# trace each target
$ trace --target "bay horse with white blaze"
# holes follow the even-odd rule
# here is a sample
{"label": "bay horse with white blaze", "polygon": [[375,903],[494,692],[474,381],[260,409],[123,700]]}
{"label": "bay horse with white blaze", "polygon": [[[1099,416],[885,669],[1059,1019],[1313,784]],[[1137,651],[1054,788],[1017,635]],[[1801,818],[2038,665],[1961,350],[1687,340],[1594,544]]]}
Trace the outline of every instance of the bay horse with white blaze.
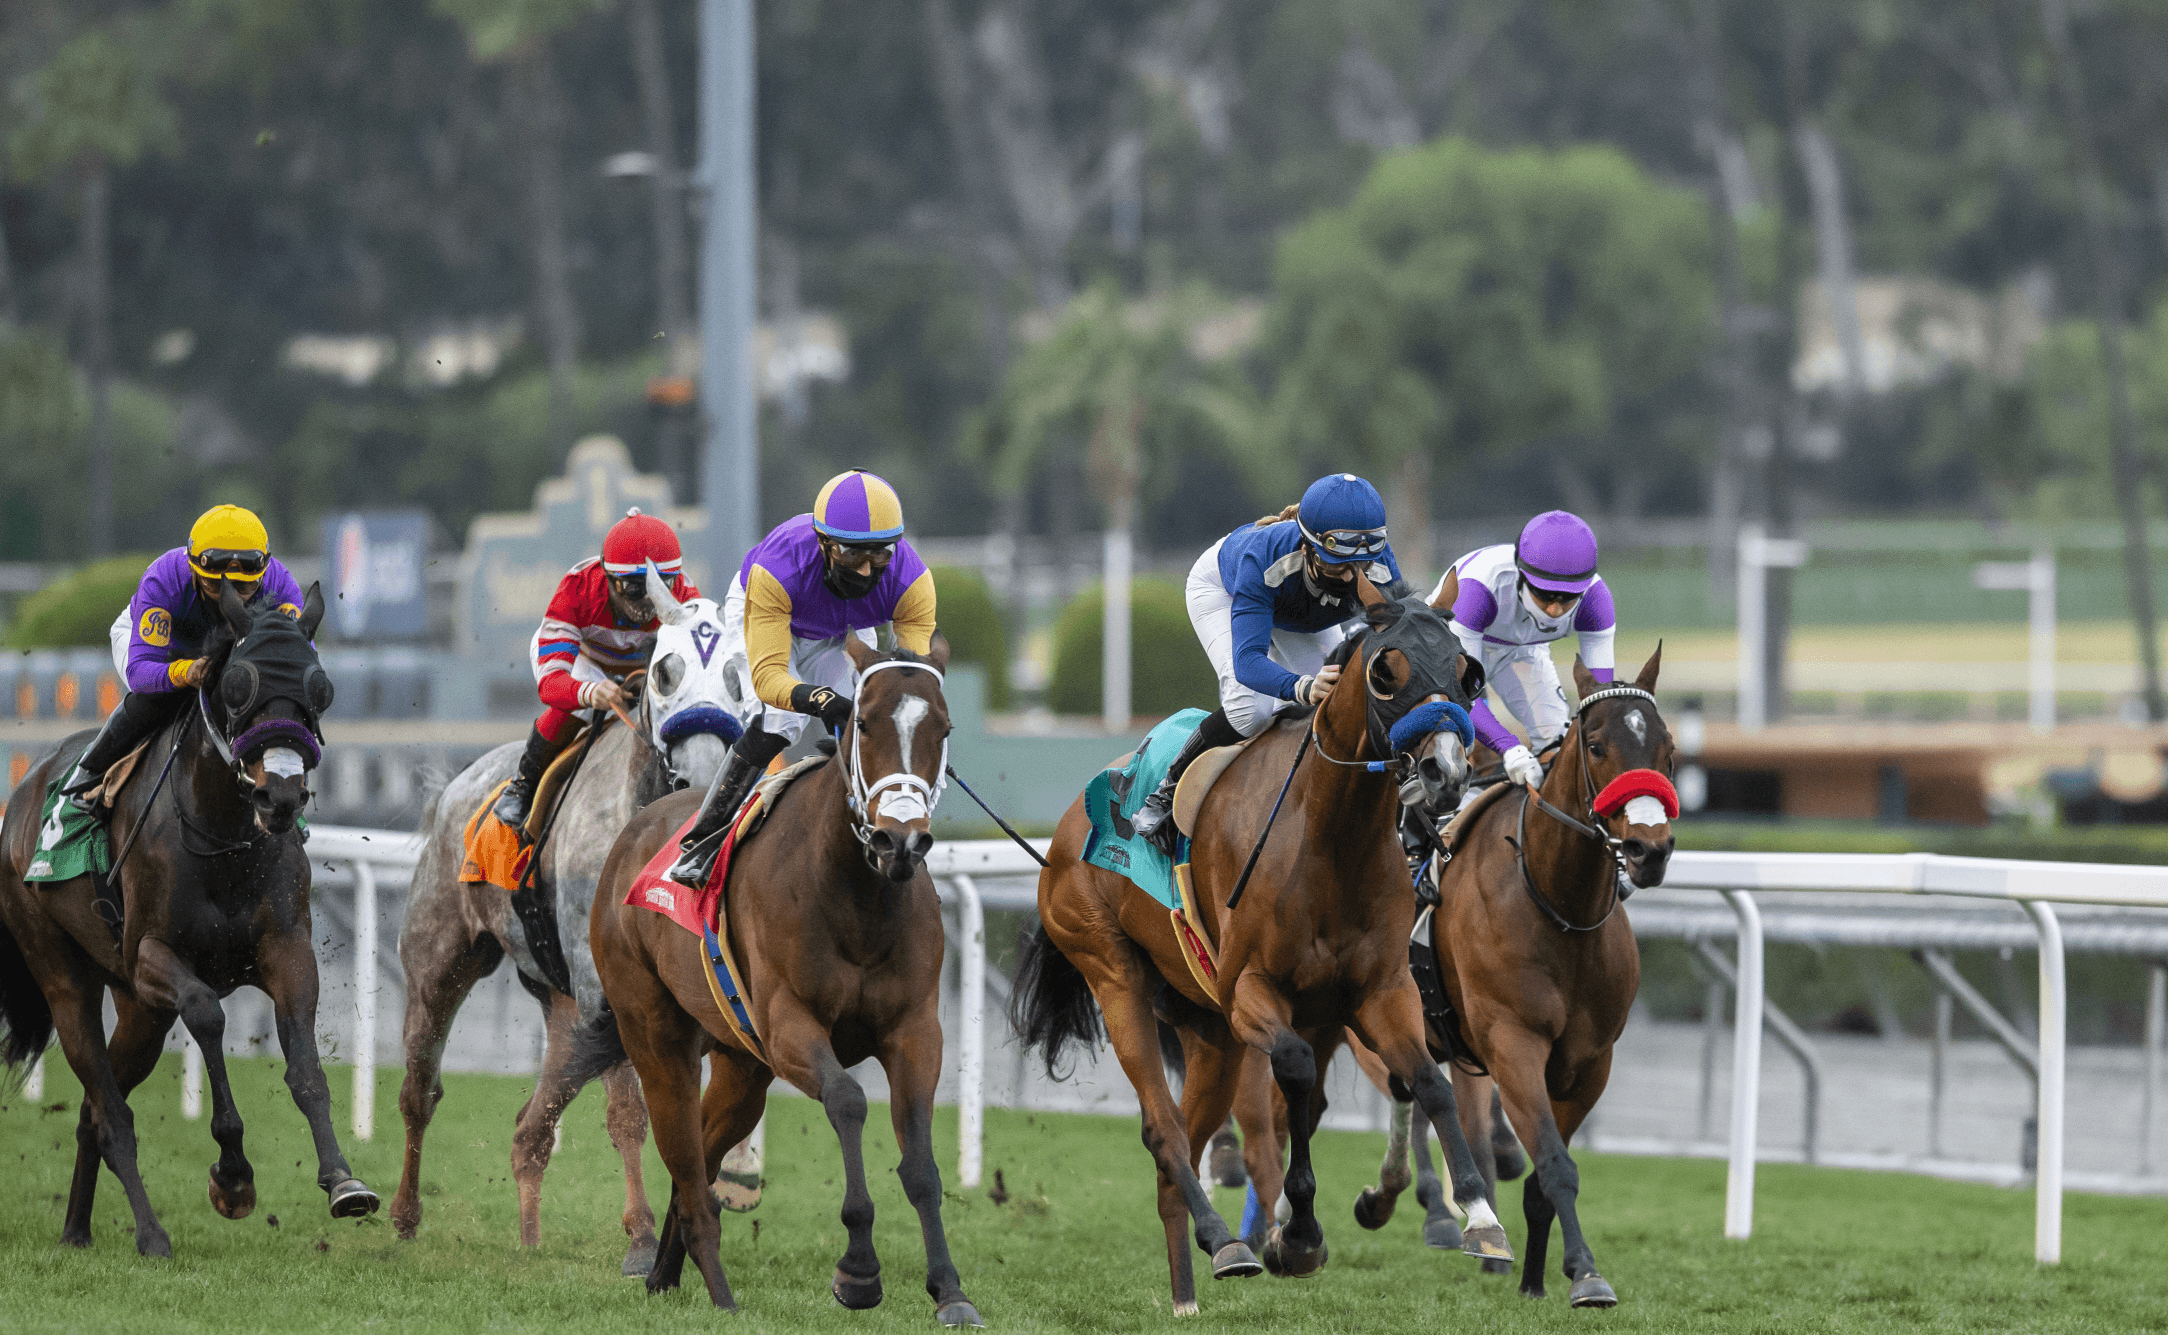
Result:
{"label": "bay horse with white blaze", "polygon": [[[717,1007],[703,940],[661,914],[623,901],[643,870],[695,816],[702,795],[684,792],[661,799],[635,816],[611,849],[593,905],[590,940],[610,1009],[582,1032],[575,1068],[594,1070],[630,1055],[643,1083],[658,1151],[672,1177],[672,1195],[649,1291],[674,1288],[689,1253],[718,1308],[736,1307],[720,1258],[716,1205],[709,1186],[725,1151],[751,1131],[763,1112],[769,1083],[779,1075],[821,1103],[840,1141],[845,1178],[842,1220],[849,1239],[829,1289],[845,1308],[870,1309],[883,1297],[861,1146],[868,1100],[846,1068],[873,1056],[889,1077],[901,1183],[920,1220],[927,1257],[926,1289],[944,1326],[982,1325],[948,1254],[930,1126],[943,1046],[937,1003],[945,942],[936,890],[922,863],[933,843],[929,821],[943,783],[950,721],[940,688],[949,646],[937,633],[925,658],[900,650],[883,656],[850,634],[842,642],[859,674],[854,712],[835,755],[784,787],[761,829],[734,852],[721,892],[728,949],[742,967],[749,1038]],[[698,1083],[702,1053],[712,1054],[706,1095]]]}
{"label": "bay horse with white blaze", "polygon": [[[420,1169],[425,1134],[442,1095],[441,1064],[450,1025],[474,986],[510,958],[524,987],[542,1006],[547,1027],[543,1060],[533,1094],[517,1116],[510,1150],[522,1245],[539,1245],[541,1188],[563,1112],[583,1086],[567,1074],[577,1024],[601,1012],[605,1001],[587,941],[588,920],[609,847],[636,811],[670,792],[689,787],[704,792],[720,769],[738,726],[725,709],[720,609],[708,598],[679,601],[652,571],[646,591],[660,621],[650,669],[638,675],[642,701],[629,726],[605,727],[576,760],[534,858],[530,891],[553,907],[557,941],[534,941],[507,891],[484,881],[461,881],[466,825],[516,766],[521,744],[508,743],[483,756],[451,780],[423,815],[425,840],[398,937],[407,1001],[403,1037],[407,1067],[398,1099],[406,1131],[405,1156],[390,1215],[400,1238],[416,1237],[421,1220]],[[607,1097],[606,1127],[625,1169],[626,1201],[621,1221],[629,1238],[623,1273],[646,1275],[657,1244],[640,1168],[648,1121],[636,1075],[623,1063],[601,1074]]]}
{"label": "bay horse with white blaze", "polygon": [[[1489,1085],[1495,1079],[1506,1112],[1531,1152],[1534,1169],[1522,1188],[1527,1237],[1520,1292],[1540,1299],[1551,1223],[1560,1223],[1571,1306],[1612,1307],[1617,1293],[1598,1272],[1578,1215],[1579,1178],[1567,1147],[1607,1086],[1615,1048],[1638,988],[1639,953],[1622,901],[1621,876],[1640,888],[1661,884],[1675,840],[1669,824],[1679,810],[1670,779],[1676,752],[1653,695],[1660,667],[1660,645],[1631,684],[1599,683],[1577,660],[1573,669],[1581,703],[1539,792],[1508,792],[1471,814],[1443,871],[1431,939],[1441,977],[1469,1049],[1490,1075],[1456,1066],[1462,1126],[1469,1141],[1485,1145],[1491,1136]],[[1366,1191],[1356,1210],[1382,1223],[1407,1175],[1405,1138],[1396,1137],[1381,1178],[1390,1191]]]}
{"label": "bay horse with white blaze", "polygon": [[[1357,575],[1366,623],[1335,652],[1347,672],[1314,714],[1284,715],[1237,756],[1203,801],[1190,850],[1192,884],[1218,955],[1217,990],[1207,991],[1191,974],[1167,910],[1120,875],[1083,860],[1091,823],[1081,798],[1060,822],[1039,886],[1040,921],[1017,972],[1013,1005],[1016,1030],[1053,1065],[1069,1042],[1091,1042],[1103,1028],[1142,1104],[1143,1140],[1159,1171],[1159,1199],[1175,1312],[1197,1311],[1184,1219],[1188,1219],[1217,1279],[1257,1274],[1260,1260],[1217,1214],[1193,1170],[1197,1150],[1223,1124],[1247,1053],[1262,1054],[1288,1107],[1292,1154],[1283,1179],[1294,1217],[1264,1239],[1264,1266],[1286,1274],[1310,1274],[1326,1262],[1324,1236],[1315,1214],[1310,1139],[1323,1109],[1321,1075],[1348,1028],[1374,1047],[1414,1095],[1451,1149],[1457,1197],[1473,1217],[1465,1246],[1475,1256],[1511,1255],[1461,1131],[1452,1091],[1425,1050],[1421,1001],[1408,971],[1406,945],[1414,918],[1413,887],[1396,839],[1396,771],[1432,776],[1441,800],[1456,801],[1468,775],[1464,739],[1450,730],[1397,738],[1392,727],[1422,704],[1466,705],[1479,678],[1438,609],[1414,599],[1392,602]],[[1248,1171],[1268,1200],[1283,1187],[1274,1138],[1256,1134],[1244,1146]],[[1156,1032],[1162,1018],[1180,1032],[1186,1078],[1179,1113],[1169,1092]],[[1237,904],[1227,903],[1285,784],[1286,801]]]}
{"label": "bay horse with white blaze", "polygon": [[[315,1036],[318,977],[310,914],[311,869],[296,822],[308,795],[306,771],[320,759],[318,719],[333,693],[310,640],[325,611],[320,587],[310,586],[298,619],[273,608],[251,609],[223,582],[218,603],[223,620],[204,648],[212,667],[197,702],[155,736],[115,804],[109,827],[121,860],[111,870],[123,903],[117,932],[102,916],[91,876],[49,884],[23,880],[39,850],[42,800],[49,780],[72,765],[92,734],[78,734],[27,772],[0,824],[0,1056],[12,1068],[36,1059],[54,1031],[85,1092],[76,1133],[77,1158],[61,1234],[64,1244],[87,1248],[100,1162],[119,1178],[133,1211],[138,1252],[170,1258],[170,1239],[151,1209],[138,1167],[138,1145],[126,1096],[152,1072],[176,1017],[185,1024],[202,1055],[212,1098],[211,1132],[222,1152],[208,1173],[210,1202],[225,1218],[244,1218],[256,1204],[255,1180],[224,1060],[222,998],[247,983],[271,997],[291,1095],[308,1123],[332,1217],[358,1217],[375,1211],[379,1198],[351,1172],[337,1142]],[[108,1039],[100,1011],[109,990],[118,1018]]]}

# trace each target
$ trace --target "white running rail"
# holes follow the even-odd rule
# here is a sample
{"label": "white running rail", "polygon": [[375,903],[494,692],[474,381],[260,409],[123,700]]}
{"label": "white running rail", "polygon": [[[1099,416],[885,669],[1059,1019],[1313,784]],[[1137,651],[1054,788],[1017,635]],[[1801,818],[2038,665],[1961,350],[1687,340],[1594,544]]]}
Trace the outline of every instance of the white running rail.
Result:
{"label": "white running rail", "polygon": [[[1757,1109],[1760,1091],[1764,951],[1756,891],[1832,891],[2004,899],[2023,905],[2039,940],[2039,1058],[2035,1260],[2052,1265],[2060,1260],[2067,996],[2062,935],[2055,903],[2168,908],[2168,868],[1964,858],[1925,854],[1875,855],[1681,852],[1671,861],[1665,888],[1717,891],[1731,907],[1738,922],[1737,990],[1725,1234],[1742,1240],[1752,1234]],[[1015,880],[1037,876],[1037,863],[1007,840],[947,842],[936,846],[927,864],[944,897],[956,905],[961,979],[958,1091],[960,1144],[958,1175],[964,1190],[980,1185],[984,1118],[986,909],[1034,909],[1036,890]],[[308,845],[312,861],[350,863],[354,870],[356,958],[374,965],[377,873],[389,870],[406,876],[418,859],[422,841],[415,834],[316,825]],[[373,1135],[376,968],[357,968],[353,1129],[364,1141]]]}

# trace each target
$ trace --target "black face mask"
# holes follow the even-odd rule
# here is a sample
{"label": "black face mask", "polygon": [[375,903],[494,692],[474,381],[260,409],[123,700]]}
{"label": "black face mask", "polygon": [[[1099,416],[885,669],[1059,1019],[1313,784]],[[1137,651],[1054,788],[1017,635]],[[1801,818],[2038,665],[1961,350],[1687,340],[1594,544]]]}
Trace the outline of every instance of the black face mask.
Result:
{"label": "black face mask", "polygon": [[824,564],[823,579],[824,586],[837,596],[846,600],[860,599],[871,593],[884,572],[880,568],[864,573],[845,568],[831,558]]}
{"label": "black face mask", "polygon": [[1366,680],[1365,691],[1370,694],[1369,728],[1372,742],[1381,756],[1390,753],[1386,735],[1393,724],[1433,694],[1441,694],[1465,708],[1473,704],[1470,689],[1454,671],[1462,648],[1445,615],[1414,598],[1401,601],[1399,615],[1384,627],[1370,632],[1363,647],[1362,662],[1371,663],[1387,649],[1400,649],[1410,668],[1409,678],[1388,700],[1377,699]]}

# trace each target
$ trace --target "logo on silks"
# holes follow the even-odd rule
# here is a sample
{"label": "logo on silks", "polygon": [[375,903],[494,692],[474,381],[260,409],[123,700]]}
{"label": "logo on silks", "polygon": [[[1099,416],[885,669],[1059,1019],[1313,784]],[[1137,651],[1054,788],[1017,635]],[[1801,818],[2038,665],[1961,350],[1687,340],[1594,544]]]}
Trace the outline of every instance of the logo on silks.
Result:
{"label": "logo on silks", "polygon": [[703,619],[691,626],[690,634],[703,666],[707,666],[721,637],[719,629],[709,620]]}

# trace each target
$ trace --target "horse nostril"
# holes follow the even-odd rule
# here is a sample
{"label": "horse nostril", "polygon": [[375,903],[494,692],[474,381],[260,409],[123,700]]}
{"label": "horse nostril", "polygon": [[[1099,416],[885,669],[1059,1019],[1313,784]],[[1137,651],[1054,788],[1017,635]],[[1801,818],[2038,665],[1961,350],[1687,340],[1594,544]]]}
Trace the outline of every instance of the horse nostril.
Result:
{"label": "horse nostril", "polygon": [[1629,859],[1638,861],[1647,857],[1650,851],[1650,846],[1643,840],[1636,838],[1630,838],[1622,842],[1622,850]]}
{"label": "horse nostril", "polygon": [[910,837],[908,843],[909,854],[916,860],[923,860],[930,851],[935,841],[932,835],[925,831],[916,831]]}

